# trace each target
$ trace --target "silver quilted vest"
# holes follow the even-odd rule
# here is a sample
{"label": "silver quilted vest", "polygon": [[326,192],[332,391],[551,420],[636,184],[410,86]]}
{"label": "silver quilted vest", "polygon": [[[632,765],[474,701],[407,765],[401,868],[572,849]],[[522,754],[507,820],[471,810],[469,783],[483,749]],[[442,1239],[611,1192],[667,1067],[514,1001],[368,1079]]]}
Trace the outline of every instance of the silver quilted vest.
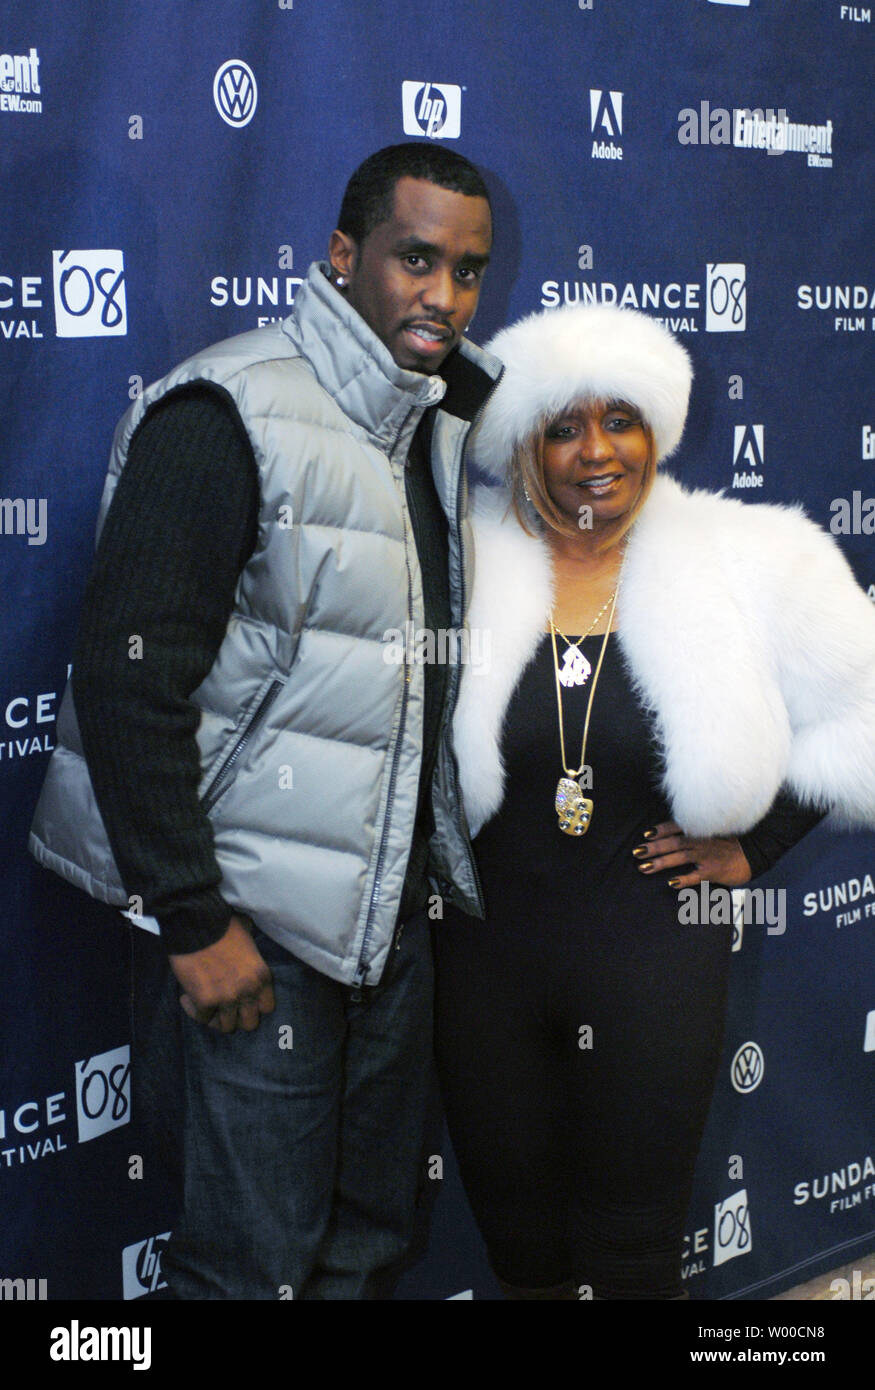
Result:
{"label": "silver quilted vest", "polygon": [[[102,525],[134,431],[149,406],[179,385],[207,379],[231,394],[250,437],[260,474],[261,497],[257,545],[238,582],[232,618],[211,671],[192,697],[201,710],[198,738],[202,765],[201,795],[212,822],[223,897],[283,946],[324,974],[349,984],[379,980],[394,929],[417,804],[424,690],[422,665],[387,661],[386,632],[424,624],[421,579],[405,498],[404,465],[410,441],[424,409],[444,395],[443,381],[398,368],[388,351],[314,264],[288,320],[230,339],[193,356],[143,393],[117,427],[97,527]],[[42,864],[106,903],[129,906],[89,781],[69,685],[59,712],[57,740],[30,834],[30,850]],[[434,779],[432,863],[441,890],[472,913],[483,911],[447,735],[460,675],[454,668]],[[436,486],[449,521],[451,598],[454,625],[461,625],[470,590],[463,450],[469,423],[439,408],[435,414],[432,455]],[[458,350],[495,379],[500,369],[495,360],[465,342]]]}

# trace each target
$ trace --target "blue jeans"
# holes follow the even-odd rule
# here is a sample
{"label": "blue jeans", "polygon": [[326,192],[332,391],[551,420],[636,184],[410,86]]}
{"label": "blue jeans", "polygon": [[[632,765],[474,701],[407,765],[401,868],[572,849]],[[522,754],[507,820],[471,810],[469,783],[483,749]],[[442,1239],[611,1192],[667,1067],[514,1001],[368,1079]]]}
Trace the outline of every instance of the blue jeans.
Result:
{"label": "blue jeans", "polygon": [[277,1009],[253,1031],[225,1035],[190,1020],[178,1005],[178,990],[158,939],[135,940],[135,956],[152,958],[134,966],[134,1067],[141,1077],[139,1093],[172,1140],[173,1117],[183,1076],[166,1051],[181,1034],[184,1069],[184,1210],[163,1257],[163,1272],[175,1297],[186,1299],[370,1299],[390,1296],[394,1273],[410,1242],[422,1164],[425,1111],[431,1081],[433,976],[428,920],[421,912],[398,930],[380,985],[355,992],[308,967],[256,929],[255,941],[273,973]]}

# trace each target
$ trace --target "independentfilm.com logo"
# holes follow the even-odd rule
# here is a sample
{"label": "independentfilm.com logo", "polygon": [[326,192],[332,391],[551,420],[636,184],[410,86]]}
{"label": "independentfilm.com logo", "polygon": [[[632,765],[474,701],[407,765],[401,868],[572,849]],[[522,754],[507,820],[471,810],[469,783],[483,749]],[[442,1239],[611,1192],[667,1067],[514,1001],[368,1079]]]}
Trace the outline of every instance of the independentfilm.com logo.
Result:
{"label": "independentfilm.com logo", "polygon": [[402,116],[404,134],[419,135],[434,139],[458,139],[460,135],[461,109],[461,87],[457,85],[412,81],[402,81]]}
{"label": "independentfilm.com logo", "polygon": [[621,142],[623,131],[623,95],[621,91],[598,89],[589,89],[591,131],[594,137],[591,150],[591,158],[623,160],[623,151]]}
{"label": "independentfilm.com logo", "polygon": [[747,1190],[741,1189],[725,1200],[715,1205],[714,1214],[714,1252],[713,1263],[715,1267],[739,1256],[749,1253],[752,1247],[752,1237]]}
{"label": "independentfilm.com logo", "polygon": [[127,333],[124,257],[120,249],[53,250],[53,273],[56,334],[60,337],[122,336]]}
{"label": "independentfilm.com logo", "polygon": [[764,1059],[762,1051],[755,1041],[747,1041],[737,1049],[730,1066],[730,1075],[733,1088],[739,1093],[744,1094],[751,1092],[759,1086],[764,1074]]}
{"label": "independentfilm.com logo", "polygon": [[39,80],[39,57],[37,48],[31,47],[27,54],[0,53],[0,112],[5,111],[23,114],[40,114],[42,110],[41,90]]}
{"label": "independentfilm.com logo", "polygon": [[216,109],[223,120],[232,127],[242,128],[251,121],[256,109],[258,97],[257,83],[253,72],[247,63],[240,59],[231,59],[222,64],[214,75],[213,96]]}
{"label": "independentfilm.com logo", "polygon": [[167,1287],[161,1271],[161,1258],[171,1233],[166,1232],[125,1247],[122,1253],[123,1299],[132,1300]]}
{"label": "independentfilm.com logo", "polygon": [[75,1074],[79,1142],[85,1142],[127,1124],[130,1118],[130,1046],[126,1045],[75,1063]]}

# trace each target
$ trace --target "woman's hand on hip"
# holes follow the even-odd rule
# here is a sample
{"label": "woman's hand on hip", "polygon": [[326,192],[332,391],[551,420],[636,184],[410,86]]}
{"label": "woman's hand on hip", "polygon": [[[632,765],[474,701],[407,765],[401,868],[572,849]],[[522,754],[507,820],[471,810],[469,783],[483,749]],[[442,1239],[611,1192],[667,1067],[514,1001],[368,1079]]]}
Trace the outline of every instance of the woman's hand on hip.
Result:
{"label": "woman's hand on hip", "polygon": [[737,838],[731,837],[698,838],[687,836],[679,826],[671,821],[655,825],[652,835],[645,831],[646,842],[632,850],[641,872],[652,875],[662,871],[692,865],[693,869],[669,879],[669,886],[678,889],[696,885],[704,880],[729,887],[738,887],[748,882],[752,877],[750,866]]}

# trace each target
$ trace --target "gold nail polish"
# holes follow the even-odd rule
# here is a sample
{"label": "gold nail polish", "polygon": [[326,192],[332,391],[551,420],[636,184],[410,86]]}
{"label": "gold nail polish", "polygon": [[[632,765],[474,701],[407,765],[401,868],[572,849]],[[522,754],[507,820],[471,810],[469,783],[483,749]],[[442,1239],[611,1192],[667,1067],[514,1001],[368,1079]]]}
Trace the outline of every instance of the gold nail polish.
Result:
{"label": "gold nail polish", "polygon": [[646,846],[639,846],[632,850],[633,857],[640,858],[649,854],[649,848]]}
{"label": "gold nail polish", "polygon": [[668,880],[668,886],[673,888],[677,888],[680,884],[681,881],[680,878],[675,878]]}
{"label": "gold nail polish", "polygon": [[654,867],[652,861],[641,861],[638,866],[641,871],[646,873],[652,871],[653,867]]}
{"label": "gold nail polish", "polygon": [[655,838],[657,834],[657,830],[654,828],[648,829],[643,832],[643,839],[647,840]]}

